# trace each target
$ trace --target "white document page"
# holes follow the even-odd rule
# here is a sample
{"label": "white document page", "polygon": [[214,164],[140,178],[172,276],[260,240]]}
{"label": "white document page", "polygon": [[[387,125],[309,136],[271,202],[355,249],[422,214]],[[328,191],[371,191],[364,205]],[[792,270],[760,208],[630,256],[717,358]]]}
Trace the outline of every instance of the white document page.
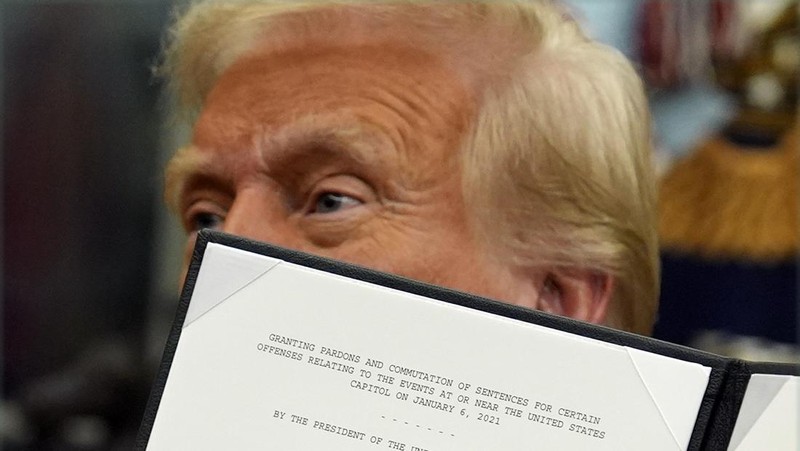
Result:
{"label": "white document page", "polygon": [[[686,450],[711,371],[708,367],[595,340],[339,276],[211,243],[205,255],[148,444],[149,450],[403,450],[407,451],[484,450]],[[246,278],[237,268],[249,261]]]}
{"label": "white document page", "polygon": [[732,451],[795,451],[800,449],[800,437],[798,437],[798,424],[800,424],[800,377],[787,375],[753,374],[750,379],[742,404],[728,449]]}

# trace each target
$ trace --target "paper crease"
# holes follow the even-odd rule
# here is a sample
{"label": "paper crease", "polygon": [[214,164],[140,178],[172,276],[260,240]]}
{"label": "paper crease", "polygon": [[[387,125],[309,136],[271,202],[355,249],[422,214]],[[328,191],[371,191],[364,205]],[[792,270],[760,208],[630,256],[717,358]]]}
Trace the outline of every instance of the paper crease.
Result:
{"label": "paper crease", "polygon": [[625,350],[630,360],[631,364],[635,370],[642,384],[647,392],[652,403],[655,407],[664,425],[672,438],[677,450],[684,450],[670,425],[668,420],[659,404],[656,400],[654,395],[647,383],[644,376],[636,362],[636,360],[633,355],[630,348],[625,347]]}
{"label": "paper crease", "polygon": [[[734,427],[733,436],[729,445],[729,449],[733,451],[739,448],[744,440],[748,435],[755,425],[759,423],[761,419],[770,408],[772,404],[774,404],[780,393],[789,381],[788,377],[787,379],[781,381],[778,388],[771,394],[768,402],[762,404],[759,414],[754,418],[749,423],[744,429],[740,430],[738,428],[738,424]],[[740,411],[739,420],[742,416]]]}
{"label": "paper crease", "polygon": [[205,251],[203,265],[195,282],[194,292],[190,301],[184,321],[184,330],[196,321],[240,291],[262,277],[284,261],[282,260],[250,253],[236,249],[231,249],[210,243]]}

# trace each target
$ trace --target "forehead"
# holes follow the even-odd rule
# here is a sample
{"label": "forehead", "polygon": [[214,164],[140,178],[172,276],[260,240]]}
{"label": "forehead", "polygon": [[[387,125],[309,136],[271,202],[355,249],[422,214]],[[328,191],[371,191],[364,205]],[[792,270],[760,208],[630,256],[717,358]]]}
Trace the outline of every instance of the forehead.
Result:
{"label": "forehead", "polygon": [[[338,121],[351,128],[369,129],[381,131],[399,147],[409,150],[421,146],[426,138],[464,133],[474,111],[474,99],[457,74],[443,63],[443,59],[422,49],[404,46],[401,38],[353,45],[302,45],[284,49],[252,54],[237,61],[223,73],[206,99],[205,106],[195,127],[194,144],[202,148],[240,148],[252,145],[254,137],[282,132],[288,127],[313,128],[314,123],[324,123],[327,128]],[[311,117],[321,119],[316,121],[307,120]]]}

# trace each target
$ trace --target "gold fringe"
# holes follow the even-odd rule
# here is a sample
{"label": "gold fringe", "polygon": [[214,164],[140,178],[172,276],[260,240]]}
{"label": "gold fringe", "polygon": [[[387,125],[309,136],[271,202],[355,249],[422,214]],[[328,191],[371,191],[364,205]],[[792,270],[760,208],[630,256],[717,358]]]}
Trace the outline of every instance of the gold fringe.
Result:
{"label": "gold fringe", "polygon": [[786,134],[778,147],[768,150],[753,150],[743,149],[721,138],[711,139],[685,159],[674,166],[662,180],[659,197],[660,222],[659,227],[662,248],[694,253],[713,258],[764,261],[783,260],[797,255],[800,241],[798,187],[800,183],[800,142],[797,128]]}

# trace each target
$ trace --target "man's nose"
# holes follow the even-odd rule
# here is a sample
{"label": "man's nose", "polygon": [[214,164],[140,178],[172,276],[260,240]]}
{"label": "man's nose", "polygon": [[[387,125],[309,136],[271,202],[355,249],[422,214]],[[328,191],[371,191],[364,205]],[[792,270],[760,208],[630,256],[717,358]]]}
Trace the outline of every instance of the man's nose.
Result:
{"label": "man's nose", "polygon": [[280,214],[277,201],[266,193],[253,190],[237,194],[235,199],[225,218],[222,230],[227,233],[260,241],[278,244],[288,244],[282,231],[281,217],[286,214]]}

